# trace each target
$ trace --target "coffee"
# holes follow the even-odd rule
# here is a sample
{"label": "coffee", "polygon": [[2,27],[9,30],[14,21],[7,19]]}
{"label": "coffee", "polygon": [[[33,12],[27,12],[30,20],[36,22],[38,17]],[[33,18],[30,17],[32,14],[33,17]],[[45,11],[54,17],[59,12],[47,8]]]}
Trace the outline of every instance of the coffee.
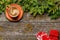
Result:
{"label": "coffee", "polygon": [[10,9],[10,11],[9,15],[12,17],[17,17],[19,14],[19,10],[13,7]]}

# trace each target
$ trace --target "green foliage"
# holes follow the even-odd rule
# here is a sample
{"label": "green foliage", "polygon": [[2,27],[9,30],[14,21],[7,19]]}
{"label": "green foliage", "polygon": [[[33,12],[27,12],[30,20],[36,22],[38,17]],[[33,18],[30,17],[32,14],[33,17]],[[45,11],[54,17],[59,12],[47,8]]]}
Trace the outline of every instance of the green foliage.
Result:
{"label": "green foliage", "polygon": [[34,16],[38,15],[36,14],[43,15],[45,13],[46,13],[52,18],[50,19],[55,19],[59,17],[60,15],[60,8],[59,10],[60,4],[60,0],[21,0],[20,5],[22,5],[23,8],[25,12],[28,12]]}
{"label": "green foliage", "polygon": [[24,11],[27,12],[28,12],[34,16],[39,15],[44,15],[42,14],[46,13],[52,18],[50,19],[55,19],[60,17],[60,0],[0,0],[0,13],[4,12],[7,5],[14,3],[18,4],[22,6]]}

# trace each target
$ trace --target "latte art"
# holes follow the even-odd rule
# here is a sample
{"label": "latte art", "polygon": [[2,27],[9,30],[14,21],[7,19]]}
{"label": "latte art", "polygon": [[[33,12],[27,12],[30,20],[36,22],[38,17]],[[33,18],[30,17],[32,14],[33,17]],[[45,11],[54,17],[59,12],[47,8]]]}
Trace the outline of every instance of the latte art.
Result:
{"label": "latte art", "polygon": [[15,8],[16,9],[12,8],[11,7],[10,12],[9,14],[13,17],[17,17],[19,13],[19,10],[18,10]]}

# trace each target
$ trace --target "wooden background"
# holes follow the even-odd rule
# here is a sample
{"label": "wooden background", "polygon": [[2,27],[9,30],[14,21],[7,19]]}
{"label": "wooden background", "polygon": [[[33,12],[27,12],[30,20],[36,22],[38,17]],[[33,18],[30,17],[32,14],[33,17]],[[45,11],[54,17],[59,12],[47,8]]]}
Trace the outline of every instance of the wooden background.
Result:
{"label": "wooden background", "polygon": [[[4,13],[3,12],[1,16],[0,14],[0,40],[3,40],[1,39],[6,40],[37,40],[35,36],[37,32],[42,31],[47,32],[49,36],[49,31],[53,29],[55,29],[59,31],[60,33],[60,18],[55,20],[51,20],[50,17],[46,16],[48,15],[34,17],[28,13],[24,13],[24,15],[22,19],[18,22],[11,22],[6,19],[8,18],[6,18]],[[60,36],[60,35],[59,34],[59,36]]]}

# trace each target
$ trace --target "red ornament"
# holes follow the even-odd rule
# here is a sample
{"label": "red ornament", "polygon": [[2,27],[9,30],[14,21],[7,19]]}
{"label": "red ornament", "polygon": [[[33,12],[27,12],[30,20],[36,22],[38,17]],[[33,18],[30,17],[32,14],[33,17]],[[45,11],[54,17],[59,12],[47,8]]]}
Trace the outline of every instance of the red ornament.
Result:
{"label": "red ornament", "polygon": [[50,36],[50,39],[53,40],[58,40],[58,37]]}
{"label": "red ornament", "polygon": [[59,32],[56,30],[51,30],[50,33],[51,36],[55,36],[58,37],[59,36]]}
{"label": "red ornament", "polygon": [[38,32],[36,36],[38,40],[58,40],[59,34],[60,33],[56,30],[52,30],[51,29],[50,34],[48,37],[47,33],[43,32]]}
{"label": "red ornament", "polygon": [[56,30],[52,30],[51,29],[50,34],[49,36],[51,40],[58,40],[59,34],[60,33]]}
{"label": "red ornament", "polygon": [[38,40],[50,40],[49,35],[48,37],[47,33],[43,32],[39,32],[36,36]]}

